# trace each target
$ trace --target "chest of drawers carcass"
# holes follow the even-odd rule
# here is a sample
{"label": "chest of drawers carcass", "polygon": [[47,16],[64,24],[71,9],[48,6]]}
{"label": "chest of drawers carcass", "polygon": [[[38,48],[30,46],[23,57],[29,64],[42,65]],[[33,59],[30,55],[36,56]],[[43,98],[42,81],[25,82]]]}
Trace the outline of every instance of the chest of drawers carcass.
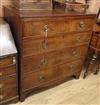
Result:
{"label": "chest of drawers carcass", "polygon": [[23,101],[27,95],[33,91],[43,89],[50,86],[58,84],[64,81],[69,77],[74,77],[78,78],[81,72],[83,63],[86,55],[91,36],[92,29],[95,19],[95,15],[93,14],[88,14],[82,13],[84,14],[72,13],[66,13],[60,10],[60,11],[56,9],[51,12],[49,11],[36,11],[27,11],[21,12],[20,10],[20,14],[18,11],[11,7],[5,7],[4,12],[5,10],[5,18],[8,22],[10,25],[15,36],[16,43],[19,50],[19,72],[20,96],[20,100]]}

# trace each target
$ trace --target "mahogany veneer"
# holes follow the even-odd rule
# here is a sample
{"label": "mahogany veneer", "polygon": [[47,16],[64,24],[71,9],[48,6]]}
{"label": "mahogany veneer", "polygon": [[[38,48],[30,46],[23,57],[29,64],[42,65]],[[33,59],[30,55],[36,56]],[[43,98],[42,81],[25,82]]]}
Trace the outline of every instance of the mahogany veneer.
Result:
{"label": "mahogany veneer", "polygon": [[73,76],[77,78],[79,78],[82,68],[83,63],[87,52],[89,43],[91,38],[92,30],[95,19],[95,15],[94,14],[84,13],[78,13],[72,12],[64,13],[66,12],[62,10],[64,9],[55,9],[52,11],[26,11],[22,12],[15,9],[11,7],[5,7],[4,12],[5,10],[5,19],[7,20],[11,27],[16,41],[17,46],[19,50],[19,74],[20,96],[20,100],[23,101],[27,95],[33,91],[52,86],[57,84],[60,83],[68,78]]}
{"label": "mahogany veneer", "polygon": [[9,55],[1,57],[0,58],[0,105],[3,104],[4,104],[11,101],[15,102],[18,101],[19,96],[18,95],[18,80],[17,75],[18,77],[17,72],[18,72],[17,69],[17,58],[16,54],[12,55]]}

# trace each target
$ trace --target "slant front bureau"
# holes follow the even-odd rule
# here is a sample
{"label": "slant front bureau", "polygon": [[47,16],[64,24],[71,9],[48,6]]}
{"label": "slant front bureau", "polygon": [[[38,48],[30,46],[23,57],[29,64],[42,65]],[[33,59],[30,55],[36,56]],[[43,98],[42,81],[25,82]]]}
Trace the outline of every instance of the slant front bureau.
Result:
{"label": "slant front bureau", "polygon": [[17,102],[19,97],[18,94],[18,78],[17,78],[18,76],[17,71],[18,73],[17,68],[17,51],[12,35],[10,29],[9,24],[5,22],[1,17],[0,19],[0,105],[10,102]]}
{"label": "slant front bureau", "polygon": [[11,7],[5,7],[4,12],[5,10],[5,19],[7,20],[11,27],[16,41],[17,46],[19,50],[19,74],[20,94],[20,100],[23,101],[27,95],[33,91],[43,89],[47,87],[61,83],[69,77],[73,77],[73,76],[77,78],[79,77],[81,72],[83,63],[85,58],[90,40],[93,26],[95,19],[95,15],[86,13],[82,14],[76,13],[66,13],[61,9],[55,9],[52,11],[28,11],[20,12],[15,9]]}

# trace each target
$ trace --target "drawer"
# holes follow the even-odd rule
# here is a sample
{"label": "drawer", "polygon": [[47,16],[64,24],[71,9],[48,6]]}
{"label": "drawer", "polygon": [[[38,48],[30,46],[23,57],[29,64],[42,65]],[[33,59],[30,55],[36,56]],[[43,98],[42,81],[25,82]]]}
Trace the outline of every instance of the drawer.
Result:
{"label": "drawer", "polygon": [[72,20],[70,26],[71,24],[70,28],[70,32],[79,32],[88,31],[92,31],[93,30],[93,26],[95,22],[94,19],[90,18],[92,19],[82,19]]}
{"label": "drawer", "polygon": [[0,90],[0,104],[2,104],[2,101],[5,101],[17,96],[18,96],[17,88],[15,87],[11,87],[8,89],[4,89]]}
{"label": "drawer", "polygon": [[65,63],[61,65],[58,65],[59,69],[62,70],[62,77],[66,77],[66,74],[68,76],[72,76],[76,73],[80,71],[81,72],[82,71],[82,67],[84,58],[79,58],[81,59],[77,59],[76,61],[73,61],[69,63]]}
{"label": "drawer", "polygon": [[36,21],[24,21],[23,24],[23,28],[24,26],[23,31],[23,37],[27,37],[32,36],[36,37],[40,36],[43,37],[47,29],[48,35],[49,36],[51,36],[55,34],[55,35],[59,35],[59,33],[63,33],[74,32],[91,31],[89,30],[93,31],[92,30],[94,22],[94,19],[71,19],[73,20],[69,19],[67,19],[61,18],[63,19],[58,20],[60,19],[56,20],[58,19],[52,20],[52,19],[48,21],[44,20],[46,21],[42,20]]}
{"label": "drawer", "polygon": [[16,57],[14,56],[9,56],[1,58],[0,59],[0,68],[3,67],[9,66],[10,65],[14,65],[16,62]]}
{"label": "drawer", "polygon": [[38,55],[35,55],[23,58],[23,67],[24,73],[31,72],[36,70],[40,68],[45,68],[49,66],[50,68],[50,66],[59,64],[63,63],[64,60],[70,61],[74,60],[78,58],[80,58],[86,55],[88,47],[87,45],[81,45],[83,46],[74,47],[70,47],[61,49],[56,51],[52,51],[47,53],[43,53]]}
{"label": "drawer", "polygon": [[15,74],[14,76],[2,78],[0,78],[0,89],[12,87],[17,85],[17,81],[16,76]]}
{"label": "drawer", "polygon": [[69,24],[68,20],[63,21],[59,21],[57,24],[57,21],[52,20],[50,21],[28,21],[24,22],[23,27],[24,27],[23,30],[23,37],[29,37],[30,36],[39,37],[37,36],[41,37],[39,36],[44,37],[45,31],[48,30],[48,36],[52,36],[52,34],[56,34],[58,37],[57,33],[62,33],[70,31],[69,30]]}
{"label": "drawer", "polygon": [[40,70],[39,71],[30,73],[24,74],[22,78],[23,78],[22,85],[23,91],[33,88],[40,86],[44,86],[45,84],[55,80],[62,79],[63,79],[74,74],[75,73],[81,71],[82,63],[82,61],[80,60],[75,61],[70,63],[65,63],[60,65],[49,67],[48,69]]}
{"label": "drawer", "polygon": [[16,65],[14,65],[12,66],[0,68],[0,77],[5,77],[11,75],[16,74]]}
{"label": "drawer", "polygon": [[48,38],[45,42],[44,39],[40,38],[41,39],[36,38],[38,39],[28,38],[30,39],[24,39],[23,42],[23,56],[27,56],[39,53],[44,53],[42,52],[56,50],[66,47],[73,46],[77,45],[75,46],[82,44],[87,44],[85,43],[89,44],[91,36],[91,32],[89,33],[85,33],[71,34],[70,36],[70,34],[60,37],[58,37]]}

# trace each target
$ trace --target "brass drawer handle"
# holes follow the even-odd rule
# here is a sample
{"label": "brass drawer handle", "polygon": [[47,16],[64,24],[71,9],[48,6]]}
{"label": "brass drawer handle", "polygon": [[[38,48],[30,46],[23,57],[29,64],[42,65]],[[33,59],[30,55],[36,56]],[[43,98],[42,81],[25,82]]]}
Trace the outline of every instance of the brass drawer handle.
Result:
{"label": "brass drawer handle", "polygon": [[49,29],[47,23],[45,26],[44,24],[43,30],[44,32],[48,32]]}
{"label": "brass drawer handle", "polygon": [[2,95],[0,95],[0,100],[3,100],[4,98],[4,96]]}
{"label": "brass drawer handle", "polygon": [[13,57],[13,64],[16,64],[16,57]]}
{"label": "brass drawer handle", "polygon": [[77,36],[76,39],[77,42],[79,43],[81,40],[80,36]]}
{"label": "brass drawer handle", "polygon": [[73,55],[76,55],[78,53],[75,51],[73,51]]}
{"label": "brass drawer handle", "polygon": [[46,41],[45,40],[42,44],[42,48],[45,49],[49,48],[48,47],[48,42]]}
{"label": "brass drawer handle", "polygon": [[48,29],[49,31],[48,25],[45,25],[43,29],[43,30],[45,33],[45,39],[47,39],[48,35]]}
{"label": "brass drawer handle", "polygon": [[80,21],[79,26],[81,27],[79,28],[84,28],[85,26],[85,25],[84,21]]}
{"label": "brass drawer handle", "polygon": [[4,74],[0,72],[0,76],[2,76]]}
{"label": "brass drawer handle", "polygon": [[47,64],[47,60],[44,58],[43,58],[40,60],[41,64],[46,65]]}
{"label": "brass drawer handle", "polygon": [[70,69],[73,69],[75,66],[74,65],[70,65]]}
{"label": "brass drawer handle", "polygon": [[41,75],[40,77],[39,75],[39,80],[44,80],[45,78],[45,77]]}
{"label": "brass drawer handle", "polygon": [[44,40],[42,44],[42,47],[45,49],[49,48],[48,47],[48,32],[49,28],[48,30],[48,25],[45,25],[43,29],[44,33],[45,32],[44,36]]}
{"label": "brass drawer handle", "polygon": [[77,52],[75,51],[73,51],[73,55],[76,57],[78,57],[79,56]]}
{"label": "brass drawer handle", "polygon": [[2,89],[4,85],[5,84],[0,84],[0,89]]}

